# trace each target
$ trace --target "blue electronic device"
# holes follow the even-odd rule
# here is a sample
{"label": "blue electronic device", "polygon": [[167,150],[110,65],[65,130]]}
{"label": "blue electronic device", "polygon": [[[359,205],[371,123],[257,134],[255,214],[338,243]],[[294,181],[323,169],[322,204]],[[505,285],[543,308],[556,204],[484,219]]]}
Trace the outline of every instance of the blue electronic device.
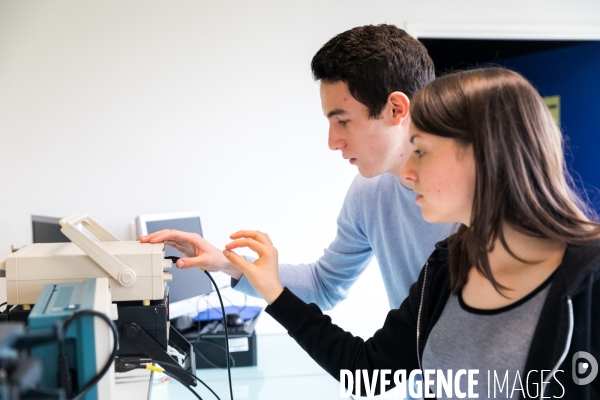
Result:
{"label": "blue electronic device", "polygon": [[[106,314],[110,313],[111,305],[110,291],[107,278],[97,278],[76,282],[45,285],[28,318],[29,333],[52,333],[57,323],[61,324],[76,312],[83,310],[95,310]],[[72,383],[76,392],[94,377],[108,359],[112,343],[110,329],[105,322],[90,315],[85,315],[73,322],[65,333],[65,351],[71,371],[77,371]],[[33,356],[41,361],[43,370],[40,387],[51,389],[58,388],[58,368],[59,346],[57,342],[34,347],[31,352]],[[114,368],[110,368],[108,373],[82,398],[86,400],[94,400],[114,398]]]}

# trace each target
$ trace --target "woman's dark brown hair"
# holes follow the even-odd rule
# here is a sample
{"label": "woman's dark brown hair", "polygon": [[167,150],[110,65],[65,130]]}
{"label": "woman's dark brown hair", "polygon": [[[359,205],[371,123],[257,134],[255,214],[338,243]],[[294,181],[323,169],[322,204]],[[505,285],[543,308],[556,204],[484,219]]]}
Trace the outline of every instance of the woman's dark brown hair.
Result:
{"label": "woman's dark brown hair", "polygon": [[565,167],[562,135],[545,104],[535,89],[520,74],[501,68],[487,68],[461,72],[436,79],[416,95],[411,103],[411,119],[415,127],[423,132],[454,139],[463,144],[472,144],[476,169],[476,181],[470,226],[461,226],[449,244],[451,283],[452,291],[456,293],[465,285],[471,266],[475,266],[494,286],[501,293],[505,288],[493,278],[488,259],[488,253],[498,239],[511,255],[522,262],[532,262],[518,258],[508,247],[503,234],[503,224],[506,223],[519,232],[535,237],[551,239],[572,244],[581,244],[600,237],[600,225],[589,220],[591,212],[572,190],[572,181]]}

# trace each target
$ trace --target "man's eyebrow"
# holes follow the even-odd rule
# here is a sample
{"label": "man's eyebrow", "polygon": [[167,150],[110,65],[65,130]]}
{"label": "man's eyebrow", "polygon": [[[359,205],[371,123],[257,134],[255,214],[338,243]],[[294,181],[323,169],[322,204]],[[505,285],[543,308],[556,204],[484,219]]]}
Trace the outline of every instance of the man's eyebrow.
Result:
{"label": "man's eyebrow", "polygon": [[331,111],[325,116],[328,118],[330,118],[334,116],[339,115],[346,113],[347,112],[341,109],[335,109]]}
{"label": "man's eyebrow", "polygon": [[411,136],[410,139],[410,143],[413,144],[414,144],[414,140],[416,137],[420,137],[420,135],[419,134],[415,134]]}

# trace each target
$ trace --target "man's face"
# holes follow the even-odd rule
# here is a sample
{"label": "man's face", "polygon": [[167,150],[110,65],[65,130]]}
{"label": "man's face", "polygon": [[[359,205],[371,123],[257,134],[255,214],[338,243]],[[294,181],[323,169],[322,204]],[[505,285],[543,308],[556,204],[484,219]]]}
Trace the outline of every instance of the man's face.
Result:
{"label": "man's face", "polygon": [[344,159],[348,159],[350,163],[357,167],[361,175],[368,178],[376,176],[389,171],[399,177],[403,162],[409,154],[411,148],[408,138],[406,123],[398,124],[392,124],[390,118],[386,118],[384,113],[391,112],[389,108],[389,101],[380,117],[375,119],[369,119],[367,106],[358,101],[351,95],[345,82],[341,81],[333,83],[320,83],[320,93],[323,111],[329,122],[329,133],[328,144],[331,150],[340,150]]}

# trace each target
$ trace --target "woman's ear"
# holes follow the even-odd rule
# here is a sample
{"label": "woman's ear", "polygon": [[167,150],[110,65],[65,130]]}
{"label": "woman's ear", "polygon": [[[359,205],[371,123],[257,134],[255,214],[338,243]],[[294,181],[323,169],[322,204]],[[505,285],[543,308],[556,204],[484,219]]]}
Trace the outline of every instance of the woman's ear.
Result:
{"label": "woman's ear", "polygon": [[390,94],[383,112],[385,117],[389,119],[390,123],[393,125],[399,125],[409,116],[410,102],[409,98],[403,92],[395,91]]}

